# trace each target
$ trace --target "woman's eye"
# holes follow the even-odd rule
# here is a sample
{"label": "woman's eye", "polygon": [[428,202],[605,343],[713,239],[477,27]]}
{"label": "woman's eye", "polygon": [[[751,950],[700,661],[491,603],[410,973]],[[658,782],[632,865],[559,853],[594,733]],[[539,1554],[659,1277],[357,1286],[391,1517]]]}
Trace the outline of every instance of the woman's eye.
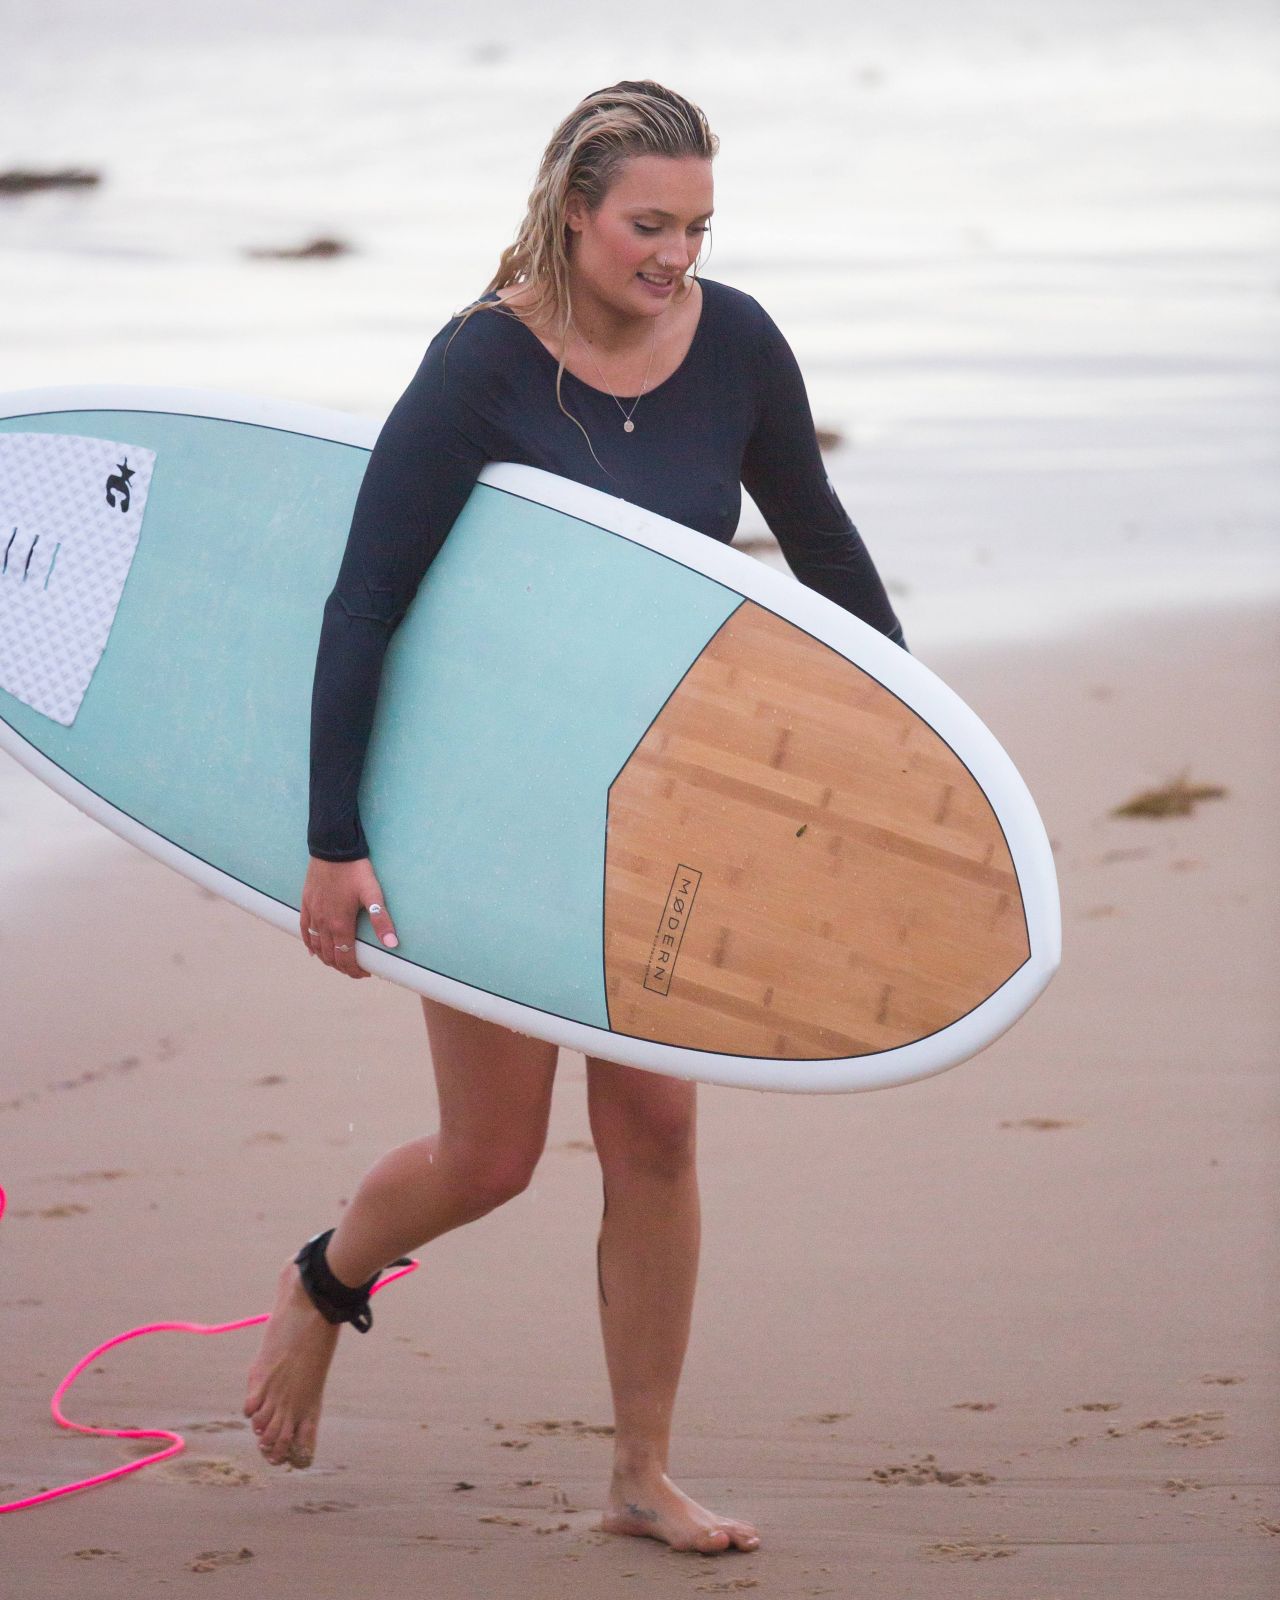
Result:
{"label": "woman's eye", "polygon": [[[636,223],[635,226],[638,231],[644,234],[655,234],[661,231],[660,227]],[[696,234],[706,234],[709,230],[708,225],[693,225],[689,231]]]}

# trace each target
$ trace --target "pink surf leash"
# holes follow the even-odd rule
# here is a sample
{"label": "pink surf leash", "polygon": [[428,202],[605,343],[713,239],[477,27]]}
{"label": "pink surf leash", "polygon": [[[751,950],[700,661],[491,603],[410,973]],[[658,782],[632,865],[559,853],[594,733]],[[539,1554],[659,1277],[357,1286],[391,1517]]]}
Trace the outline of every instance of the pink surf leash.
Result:
{"label": "pink surf leash", "polygon": [[[61,1402],[79,1376],[88,1366],[113,1347],[144,1335],[166,1331],[175,1331],[208,1335],[226,1333],[264,1323],[269,1319],[269,1312],[222,1324],[208,1325],[182,1321],[160,1322],[143,1325],[114,1336],[85,1355],[65,1376],[53,1394],[50,1408],[54,1421],[61,1427],[84,1434],[125,1439],[161,1439],[170,1441],[166,1448],[92,1477],[59,1486],[20,1500],[0,1504],[0,1514],[22,1510],[111,1481],[180,1453],[186,1448],[184,1437],[172,1430],[104,1428],[75,1422],[62,1413]],[[371,1296],[418,1269],[419,1263],[414,1261],[388,1275],[373,1288]],[[0,1185],[0,1219],[4,1215],[7,1199],[4,1189]]]}

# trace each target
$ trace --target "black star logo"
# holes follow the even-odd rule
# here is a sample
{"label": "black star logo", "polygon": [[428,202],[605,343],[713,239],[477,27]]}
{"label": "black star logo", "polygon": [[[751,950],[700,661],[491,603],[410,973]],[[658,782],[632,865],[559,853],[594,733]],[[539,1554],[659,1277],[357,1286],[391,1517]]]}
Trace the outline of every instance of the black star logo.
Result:
{"label": "black star logo", "polygon": [[118,469],[124,484],[126,486],[134,474],[134,470],[128,466],[126,457],[125,461],[118,463]]}

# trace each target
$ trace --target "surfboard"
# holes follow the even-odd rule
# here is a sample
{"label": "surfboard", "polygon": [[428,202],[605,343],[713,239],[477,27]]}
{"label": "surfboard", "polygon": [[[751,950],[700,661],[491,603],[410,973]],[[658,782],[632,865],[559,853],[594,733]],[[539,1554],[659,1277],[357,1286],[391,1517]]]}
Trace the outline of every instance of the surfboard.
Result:
{"label": "surfboard", "polygon": [[[488,464],[390,645],[361,794],[361,813],[401,946],[386,951],[362,919],[358,959],[369,971],[511,1028],[626,1065],[720,1084],[813,1092],[867,1089],[918,1080],[975,1054],[1007,1029],[1044,989],[1060,959],[1060,919],[1053,857],[1034,803],[1012,762],[974,712],[919,661],[793,578],[641,508],[534,468]],[[35,774],[119,836],[294,935],[304,875],[310,690],[322,608],[335,576],[377,424],[340,413],[215,393],[108,387],[0,396],[0,743]]]}

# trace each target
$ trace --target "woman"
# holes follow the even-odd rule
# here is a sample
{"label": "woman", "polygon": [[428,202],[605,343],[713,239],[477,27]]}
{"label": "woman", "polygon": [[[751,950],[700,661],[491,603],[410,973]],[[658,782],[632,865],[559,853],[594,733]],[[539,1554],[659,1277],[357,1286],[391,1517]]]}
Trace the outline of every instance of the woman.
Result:
{"label": "woman", "polygon": [[[358,817],[357,792],[386,645],[487,459],[527,462],[643,505],[727,542],[735,531],[744,483],[764,512],[797,576],[900,641],[902,635],[871,561],[824,473],[801,375],[782,335],[752,297],[691,274],[711,219],[714,139],[699,108],[653,82],[625,82],[587,97],[565,120],[548,145],[520,232],[483,296],[441,330],[380,434],[360,492],[339,579],[325,609],[313,700],[311,854],[300,919],[308,951],[350,978],[366,977],[354,956],[356,918],[363,906],[385,946],[397,942]],[[371,1168],[334,1230],[313,1238],[285,1268],[244,1407],[269,1462],[311,1463],[322,1391],[341,1321],[368,1328],[368,1292],[387,1263],[512,1198],[526,1187],[545,1143],[557,1047],[423,1000],[441,1113],[438,1133],[398,1147]],[[700,1507],[666,1477],[672,1413],[689,1330],[699,1247],[699,1204],[695,1168],[695,1085],[589,1058],[588,1108],[606,1196],[599,1246],[600,1313],[615,1412],[614,1468],[602,1527],[708,1553],[759,1546],[754,1527]]]}

